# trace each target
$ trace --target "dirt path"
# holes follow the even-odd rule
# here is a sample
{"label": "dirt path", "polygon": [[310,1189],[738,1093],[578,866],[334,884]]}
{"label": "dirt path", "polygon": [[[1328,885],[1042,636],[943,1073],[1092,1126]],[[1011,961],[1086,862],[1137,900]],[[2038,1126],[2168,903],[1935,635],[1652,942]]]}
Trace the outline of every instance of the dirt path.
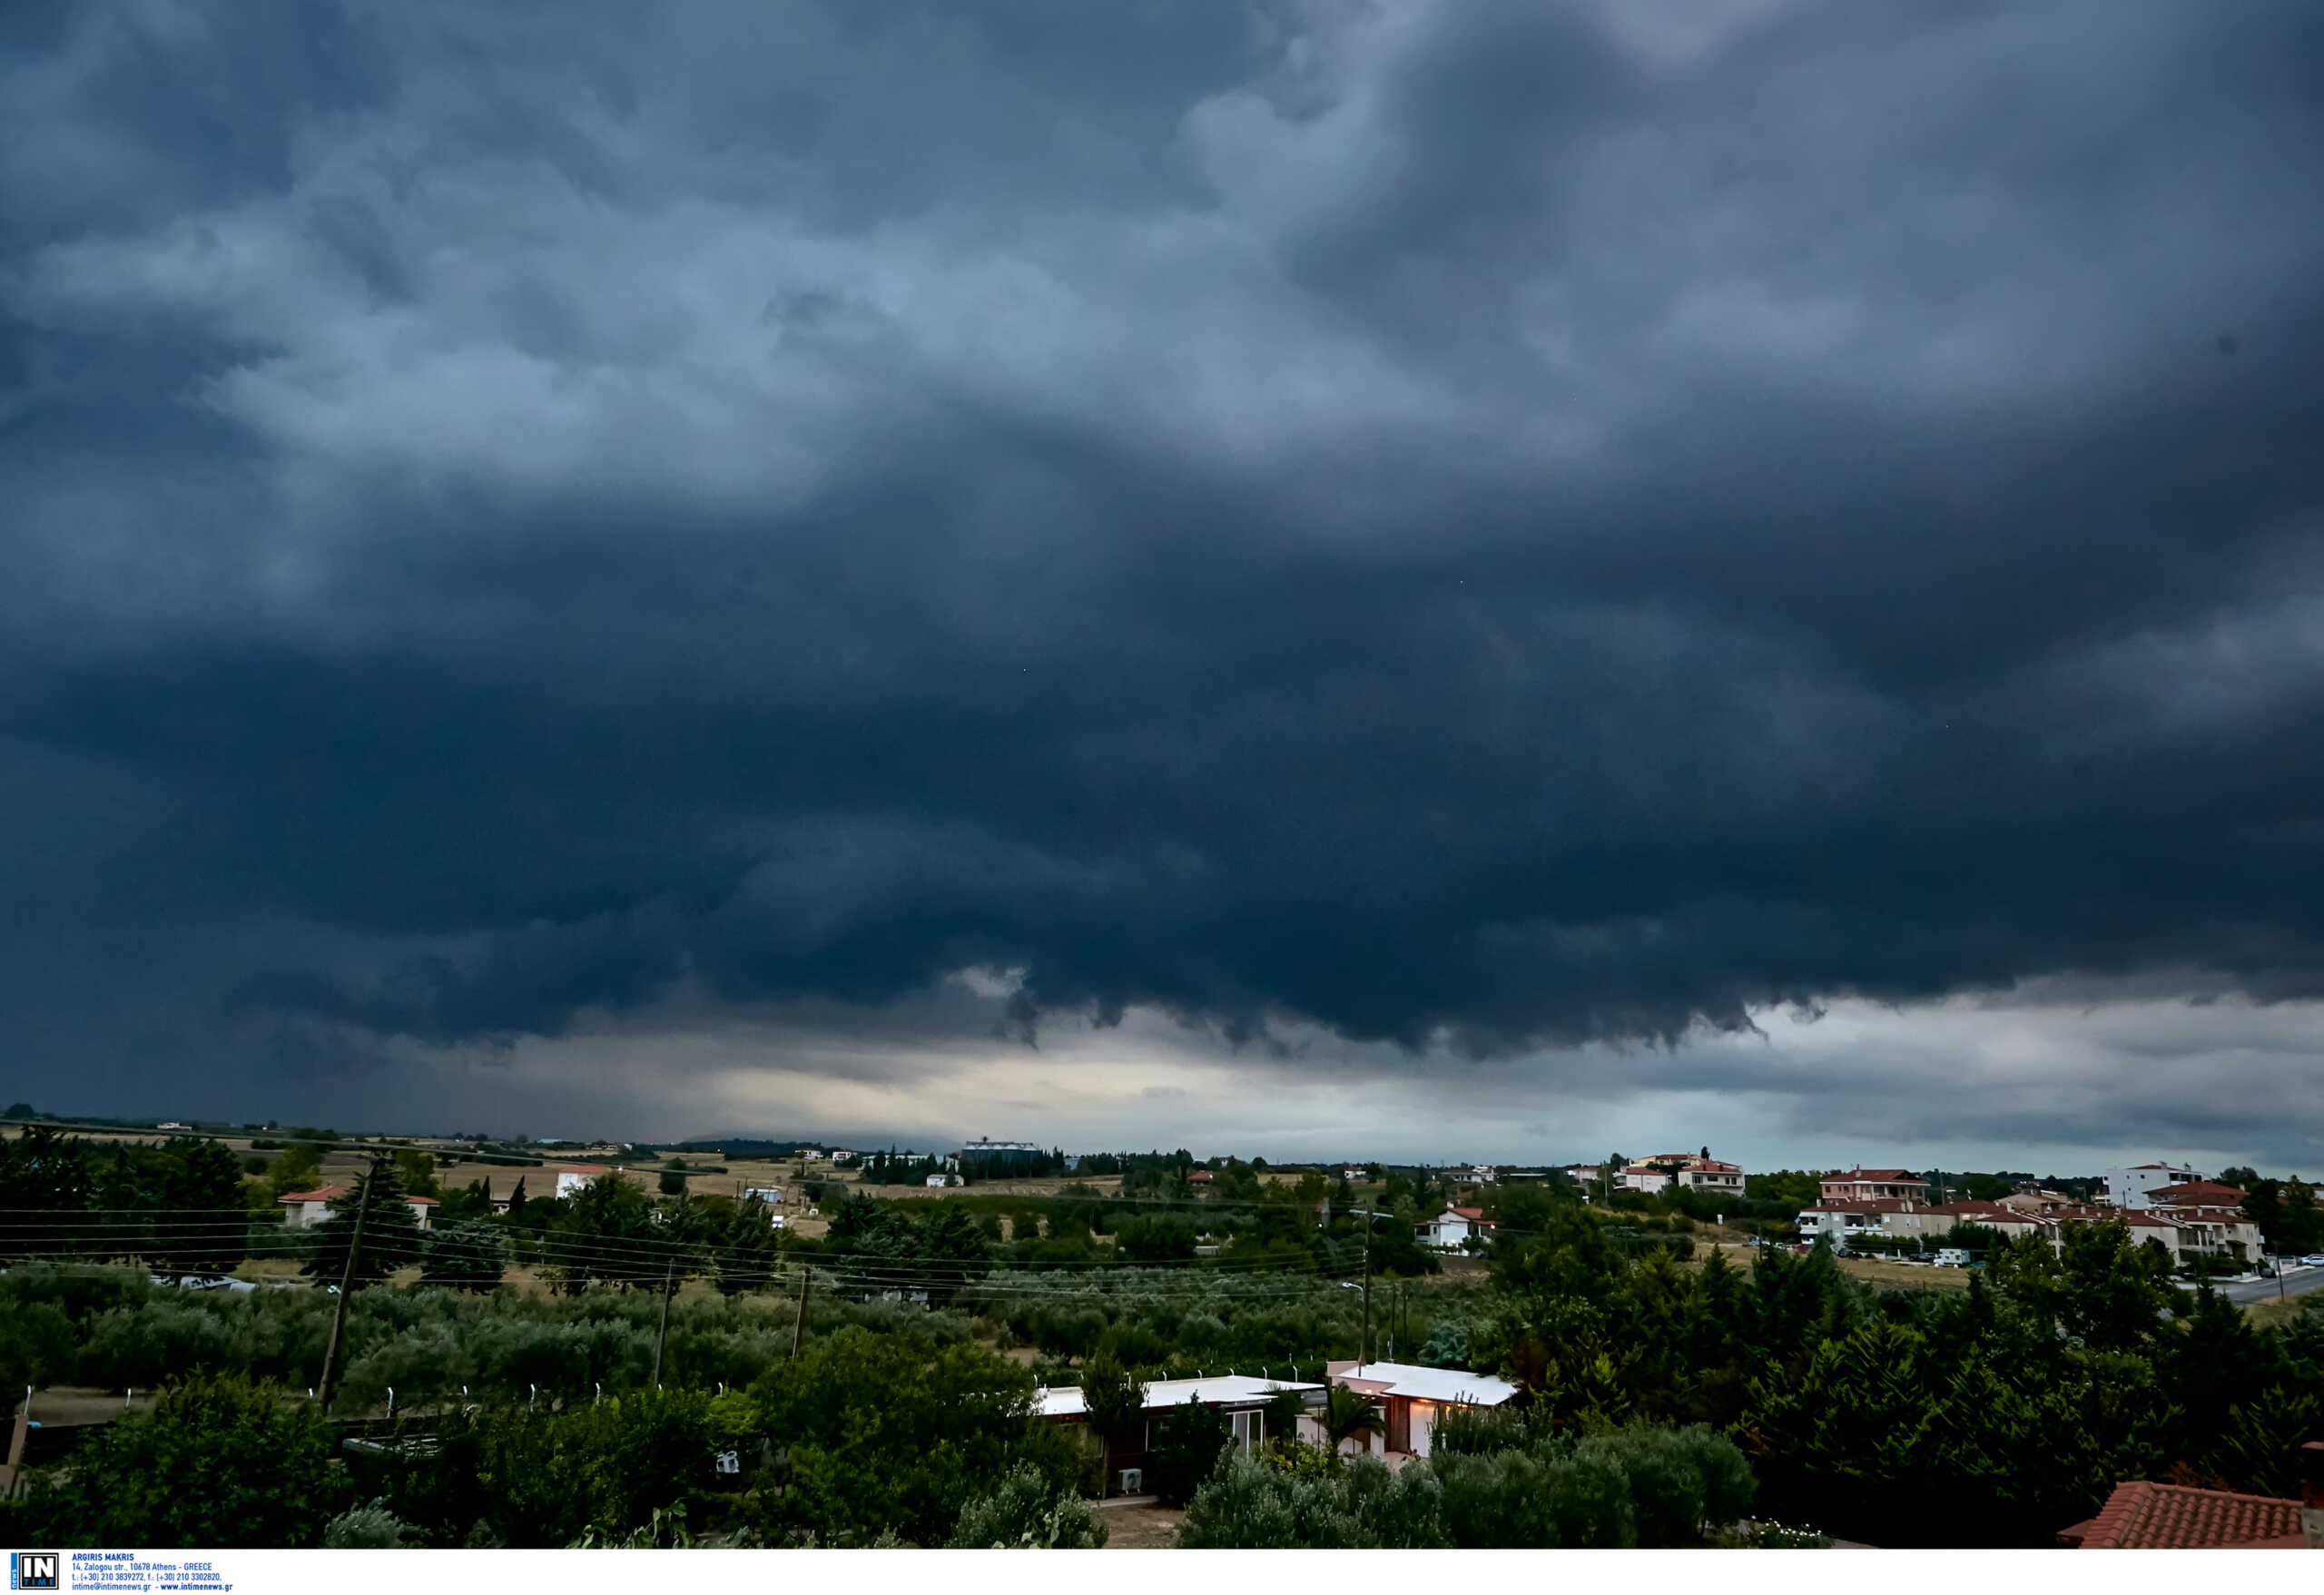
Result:
{"label": "dirt path", "polygon": [[1100,1505],[1099,1518],[1110,1533],[1105,1549],[1164,1549],[1175,1546],[1177,1528],[1184,1521],[1185,1511],[1150,1504]]}

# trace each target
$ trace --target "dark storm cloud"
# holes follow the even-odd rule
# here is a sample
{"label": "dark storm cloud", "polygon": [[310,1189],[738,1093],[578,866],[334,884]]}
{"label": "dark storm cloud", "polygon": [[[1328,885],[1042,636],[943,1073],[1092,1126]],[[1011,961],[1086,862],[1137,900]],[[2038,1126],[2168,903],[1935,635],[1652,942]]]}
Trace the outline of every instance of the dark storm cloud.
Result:
{"label": "dark storm cloud", "polygon": [[253,1025],[443,1043],[547,1033],[688,989],[712,1003],[892,1003],[966,966],[1025,971],[1000,1026],[1150,1004],[1244,1039],[1287,1022],[1471,1053],[1745,1028],[1765,1004],[1918,999],[2047,975],[2221,980],[2268,999],[2324,994],[2324,848],[2319,832],[2324,297],[2324,27],[2306,5],[1905,9],[1744,3],[1661,6],[742,7],[672,21],[609,9],[348,8],[281,22],[240,7],[68,8],[23,19],[0,78],[0,793],[17,1027],[53,1078],[88,1055],[231,1058]]}

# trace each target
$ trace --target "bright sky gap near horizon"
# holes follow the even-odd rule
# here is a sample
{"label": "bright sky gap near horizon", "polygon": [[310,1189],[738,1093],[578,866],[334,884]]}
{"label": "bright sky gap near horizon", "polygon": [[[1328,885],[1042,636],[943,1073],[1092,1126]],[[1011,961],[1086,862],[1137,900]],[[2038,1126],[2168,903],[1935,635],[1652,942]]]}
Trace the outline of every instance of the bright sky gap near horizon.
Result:
{"label": "bright sky gap near horizon", "polygon": [[0,24],[0,1094],[45,1109],[548,1135],[789,1135],[1545,1162],[1704,1144],[1752,1167],[1882,1162],[2069,1173],[2152,1155],[2319,1174],[2324,1162],[2324,12],[2309,4],[1904,7],[1774,0],[1637,4],[856,5],[250,6],[131,0],[8,5]]}

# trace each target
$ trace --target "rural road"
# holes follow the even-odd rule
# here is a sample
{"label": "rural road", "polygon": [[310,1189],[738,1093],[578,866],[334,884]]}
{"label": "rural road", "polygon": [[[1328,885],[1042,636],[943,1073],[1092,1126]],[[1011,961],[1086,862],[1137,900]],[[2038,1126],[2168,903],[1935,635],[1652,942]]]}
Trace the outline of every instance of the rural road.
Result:
{"label": "rural road", "polygon": [[[2279,1281],[2271,1279],[2261,1279],[2249,1282],[2227,1284],[2221,1287],[2221,1293],[2230,1301],[2240,1305],[2278,1299]],[[2324,1286],[2324,1267],[2295,1267],[2285,1270],[2280,1283],[2283,1295],[2287,1297],[2298,1296]]]}

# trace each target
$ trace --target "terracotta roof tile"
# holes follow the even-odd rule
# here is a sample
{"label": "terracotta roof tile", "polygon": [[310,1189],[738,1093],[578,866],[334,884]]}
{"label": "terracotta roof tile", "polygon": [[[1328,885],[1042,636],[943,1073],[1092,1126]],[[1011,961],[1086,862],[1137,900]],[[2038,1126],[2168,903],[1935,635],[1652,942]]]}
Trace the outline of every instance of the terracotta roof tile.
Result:
{"label": "terracotta roof tile", "polygon": [[2119,1483],[2096,1517],[2062,1532],[2060,1537],[2084,1549],[2186,1549],[2246,1546],[2301,1534],[2299,1501],[2143,1482]]}

